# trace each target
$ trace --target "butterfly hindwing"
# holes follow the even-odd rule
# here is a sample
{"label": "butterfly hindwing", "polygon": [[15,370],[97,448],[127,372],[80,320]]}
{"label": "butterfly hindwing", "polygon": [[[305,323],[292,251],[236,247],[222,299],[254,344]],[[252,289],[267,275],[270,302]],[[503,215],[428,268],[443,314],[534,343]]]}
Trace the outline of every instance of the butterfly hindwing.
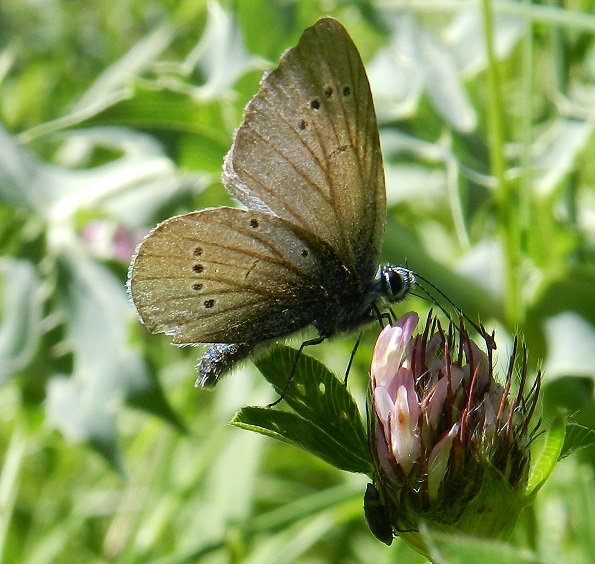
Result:
{"label": "butterfly hindwing", "polygon": [[286,335],[311,323],[318,312],[324,309],[325,300],[331,291],[324,286],[328,273],[335,280],[341,276],[342,269],[332,249],[322,241],[280,218],[259,212],[222,207],[200,211],[171,218],[158,225],[143,241],[131,265],[130,290],[140,317],[151,332],[162,332],[172,335],[175,344],[254,342]]}

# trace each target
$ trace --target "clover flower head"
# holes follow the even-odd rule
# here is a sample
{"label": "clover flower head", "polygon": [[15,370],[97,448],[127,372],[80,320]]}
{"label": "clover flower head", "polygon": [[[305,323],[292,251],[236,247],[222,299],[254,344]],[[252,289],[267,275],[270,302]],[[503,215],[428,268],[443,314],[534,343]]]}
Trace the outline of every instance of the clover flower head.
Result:
{"label": "clover flower head", "polygon": [[[371,367],[371,389],[368,421],[370,444],[375,467],[374,486],[365,493],[366,515],[383,515],[385,522],[381,530],[399,534],[423,553],[417,534],[423,521],[477,535],[498,538],[508,537],[516,521],[514,507],[491,507],[495,485],[516,496],[518,513],[523,506],[522,491],[527,479],[530,458],[529,446],[536,427],[531,421],[539,395],[540,373],[527,391],[527,359],[525,349],[515,340],[506,375],[499,382],[494,373],[493,351],[495,344],[492,336],[485,335],[486,353],[469,336],[462,320],[456,328],[451,322],[445,331],[431,311],[422,333],[412,336],[420,320],[415,312],[406,314],[393,325],[384,328],[377,341]],[[478,506],[491,508],[483,521],[478,513]],[[491,498],[483,499],[488,481]],[[385,532],[380,540],[393,541]]]}

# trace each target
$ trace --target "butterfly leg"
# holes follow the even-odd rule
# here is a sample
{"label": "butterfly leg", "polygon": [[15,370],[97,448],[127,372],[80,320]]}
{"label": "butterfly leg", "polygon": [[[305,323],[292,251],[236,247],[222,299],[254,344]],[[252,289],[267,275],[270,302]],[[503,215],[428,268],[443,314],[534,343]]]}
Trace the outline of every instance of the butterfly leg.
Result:
{"label": "butterfly leg", "polygon": [[381,328],[385,328],[385,321],[387,325],[392,325],[392,323],[396,318],[392,309],[388,308],[388,311],[381,312],[377,305],[373,303],[372,307],[375,314],[379,323]]}
{"label": "butterfly leg", "polygon": [[361,331],[358,336],[354,346],[351,352],[350,358],[346,369],[344,380],[344,384],[346,387],[349,373],[356,353],[359,347],[361,341],[362,335]]}
{"label": "butterfly leg", "polygon": [[253,351],[255,345],[250,343],[229,344],[227,343],[214,343],[209,348],[202,356],[197,366],[198,373],[198,377],[195,383],[195,387],[214,387],[220,379],[235,366],[238,362],[247,358]]}
{"label": "butterfly leg", "polygon": [[299,349],[289,377],[286,385],[283,391],[279,397],[273,402],[267,405],[267,407],[273,407],[280,403],[283,399],[290,388],[295,378],[298,363],[303,350],[305,347],[319,344],[323,342],[326,338],[321,336],[314,339],[309,340],[302,342]]}

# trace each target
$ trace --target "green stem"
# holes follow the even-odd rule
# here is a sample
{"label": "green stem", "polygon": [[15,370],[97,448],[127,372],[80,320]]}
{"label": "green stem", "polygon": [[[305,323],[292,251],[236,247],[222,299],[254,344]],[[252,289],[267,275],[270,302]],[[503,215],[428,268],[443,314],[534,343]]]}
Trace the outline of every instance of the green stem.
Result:
{"label": "green stem", "polygon": [[534,72],[533,55],[534,46],[531,20],[530,16],[532,5],[532,0],[523,0],[522,3],[525,8],[524,33],[521,45],[522,53],[521,67],[522,101],[521,131],[522,151],[520,164],[522,173],[519,179],[519,210],[518,215],[519,219],[521,236],[526,240],[526,235],[530,229],[532,205],[532,185],[534,174],[531,151],[532,145],[533,103],[534,87],[533,76]]}
{"label": "green stem", "polygon": [[508,326],[512,328],[519,324],[523,316],[521,306],[519,266],[520,258],[520,233],[518,217],[518,198],[517,189],[506,179],[506,165],[504,153],[504,126],[503,103],[493,42],[493,22],[491,0],[482,0],[482,8],[484,20],[484,30],[488,62],[487,72],[489,97],[488,110],[488,139],[490,151],[491,171],[497,182],[495,199],[500,236],[502,241],[505,265],[505,294],[504,301],[505,309],[504,314]]}
{"label": "green stem", "polygon": [[21,466],[25,456],[27,440],[24,431],[18,427],[15,427],[7,450],[4,458],[0,475],[0,563],[4,562],[7,558],[8,548],[10,544],[8,536],[13,516],[17,501],[17,493],[19,488],[20,474]]}

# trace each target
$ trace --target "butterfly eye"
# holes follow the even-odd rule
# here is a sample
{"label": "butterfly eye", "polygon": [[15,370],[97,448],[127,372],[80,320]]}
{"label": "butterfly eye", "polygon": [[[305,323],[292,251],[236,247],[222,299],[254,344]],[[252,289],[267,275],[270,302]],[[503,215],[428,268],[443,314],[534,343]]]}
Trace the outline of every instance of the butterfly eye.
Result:
{"label": "butterfly eye", "polygon": [[393,295],[399,294],[402,289],[403,285],[403,281],[401,277],[393,272],[388,270],[384,275],[385,288]]}
{"label": "butterfly eye", "polygon": [[415,279],[413,273],[408,269],[401,267],[384,267],[381,272],[381,284],[382,290],[386,297],[391,301],[399,301],[406,295]]}

